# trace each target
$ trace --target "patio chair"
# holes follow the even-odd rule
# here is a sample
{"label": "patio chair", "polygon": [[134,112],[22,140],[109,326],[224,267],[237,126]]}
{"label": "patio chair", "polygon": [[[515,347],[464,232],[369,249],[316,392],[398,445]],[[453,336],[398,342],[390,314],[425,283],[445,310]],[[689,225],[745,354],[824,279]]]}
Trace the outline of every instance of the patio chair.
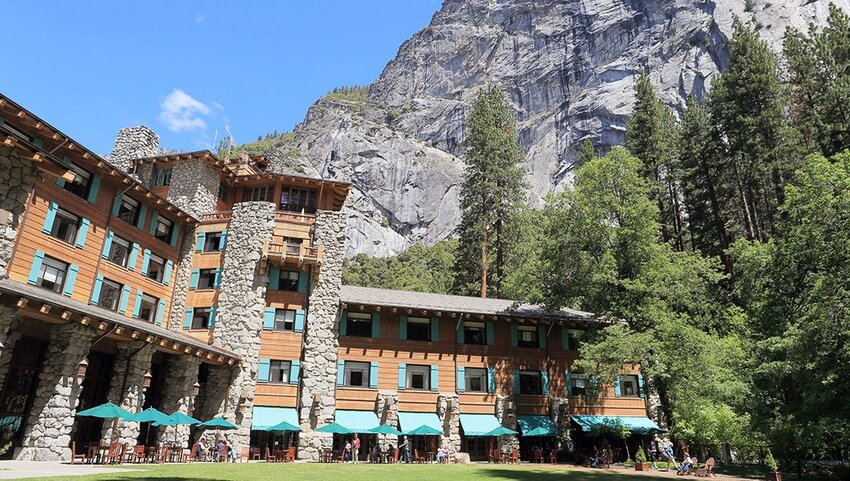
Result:
{"label": "patio chair", "polygon": [[251,449],[251,460],[259,461],[261,458],[261,449],[257,447]]}
{"label": "patio chair", "polygon": [[713,471],[713,467],[715,463],[715,458],[711,457],[706,460],[706,464],[702,467],[697,469],[696,470],[695,476],[699,477],[703,477],[716,476]]}
{"label": "patio chair", "polygon": [[499,463],[501,458],[501,453],[497,450],[499,449],[490,449],[488,452],[488,463]]}
{"label": "patio chair", "polygon": [[387,460],[388,464],[395,464],[398,462],[399,454],[399,449],[395,448]]}
{"label": "patio chair", "polygon": [[270,449],[267,446],[265,449],[265,461],[268,462],[275,462],[277,459],[277,457],[271,453]]}
{"label": "patio chair", "polygon": [[418,449],[414,449],[414,457],[413,462],[416,463],[424,463],[425,461],[425,457],[419,454]]}
{"label": "patio chair", "polygon": [[123,455],[122,457],[123,447],[119,442],[115,441],[110,443],[107,454],[105,462],[108,464],[118,464],[122,461]]}
{"label": "patio chair", "polygon": [[247,446],[245,446],[241,448],[240,453],[237,459],[235,460],[241,463],[250,461],[249,460],[250,448]]}
{"label": "patio chair", "polygon": [[160,464],[164,464],[171,456],[172,448],[170,445],[164,445],[161,449],[158,456],[157,462]]}
{"label": "patio chair", "polygon": [[146,447],[143,445],[137,445],[133,447],[131,458],[131,462],[136,463],[145,461],[146,455]]}
{"label": "patio chair", "polygon": [[283,460],[285,462],[294,462],[296,454],[296,450],[294,446],[290,446],[285,452]]}
{"label": "patio chair", "polygon": [[345,461],[344,456],[345,452],[344,448],[342,449],[340,449],[339,452],[335,458],[336,460],[336,462],[340,462],[341,463]]}
{"label": "patio chair", "polygon": [[81,464],[88,462],[88,458],[86,453],[78,454],[76,448],[76,442],[72,440],[71,452],[72,450],[72,457],[71,464],[75,464],[75,461],[79,459],[81,462]]}
{"label": "patio chair", "polygon": [[220,462],[227,462],[228,458],[228,446],[224,445],[223,445],[218,448],[217,453],[217,461]]}
{"label": "patio chair", "polygon": [[549,460],[551,464],[557,464],[557,451],[553,449],[552,451],[551,449],[549,456]]}
{"label": "patio chair", "polygon": [[513,449],[513,450],[510,456],[510,461],[508,461],[512,464],[519,464],[519,453],[518,449]]}

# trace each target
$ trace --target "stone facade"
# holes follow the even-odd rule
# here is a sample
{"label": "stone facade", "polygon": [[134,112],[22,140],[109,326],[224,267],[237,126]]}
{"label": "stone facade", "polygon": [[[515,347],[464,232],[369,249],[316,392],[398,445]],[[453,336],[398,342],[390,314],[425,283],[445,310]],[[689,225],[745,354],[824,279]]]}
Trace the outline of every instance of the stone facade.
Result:
{"label": "stone facade", "polygon": [[332,438],[328,435],[314,432],[317,426],[333,420],[335,413],[335,395],[337,375],[339,290],[341,286],[341,276],[345,245],[345,217],[343,213],[331,211],[317,211],[314,236],[315,244],[325,246],[319,279],[310,292],[308,303],[307,323],[305,327],[301,371],[302,376],[299,403],[300,428],[298,458],[306,460],[319,460],[322,449],[331,447]]}
{"label": "stone facade", "polygon": [[146,126],[132,127],[122,128],[117,135],[113,149],[109,159],[110,163],[125,173],[130,173],[133,169],[133,164],[130,160],[155,156],[160,154],[159,137],[155,132]]}
{"label": "stone facade", "polygon": [[[508,429],[517,430],[516,414],[515,405],[515,400],[513,395],[496,395],[495,415],[500,424]],[[513,449],[519,449],[519,441],[517,435],[504,435],[499,437],[499,447],[500,451],[506,443]]]}
{"label": "stone facade", "polygon": [[550,416],[558,429],[559,435],[557,439],[557,448],[560,450],[572,451],[572,445],[570,432],[569,401],[567,397],[550,397]]}
{"label": "stone facade", "polygon": [[443,434],[440,441],[440,447],[448,452],[450,456],[454,455],[461,451],[460,419],[460,400],[457,393],[449,393],[445,392],[438,395],[437,406],[437,415],[443,427]]}
{"label": "stone facade", "polygon": [[[129,412],[134,413],[141,411],[144,404],[144,376],[151,366],[151,359],[156,349],[155,344],[147,344],[141,341],[118,343],[118,348],[114,359],[113,372],[110,388],[106,398]],[[109,440],[118,440],[123,444],[134,445],[139,435],[141,423],[118,420],[117,422],[104,422],[102,439]]]}
{"label": "stone facade", "polygon": [[24,212],[27,198],[32,188],[36,172],[32,163],[28,160],[21,158],[19,152],[13,148],[0,145],[0,278],[6,277],[6,267],[10,259],[20,215]]}
{"label": "stone facade", "polygon": [[187,296],[189,292],[189,286],[191,278],[193,258],[195,249],[196,229],[187,224],[180,243],[179,254],[174,277],[174,289],[171,302],[171,308],[169,314],[168,322],[166,327],[173,331],[181,331]]}
{"label": "stone facade", "polygon": [[213,414],[221,413],[229,421],[239,426],[239,430],[226,432],[225,436],[234,449],[249,444],[254,394],[258,372],[260,340],[264,315],[266,287],[268,282],[263,257],[264,243],[272,238],[276,207],[272,202],[246,202],[233,205],[227,247],[224,258],[218,301],[218,312],[214,334],[214,345],[233,351],[241,356],[242,363],[232,368],[211,368],[208,383],[214,386],[225,386],[218,401],[208,394],[214,393],[208,384],[204,406],[207,411],[217,407]]}
{"label": "stone facade", "polygon": [[[178,411],[191,416],[194,412],[194,400],[192,394],[193,387],[198,378],[198,372],[201,361],[195,356],[168,356],[163,364],[164,374],[164,382],[161,392],[162,393],[160,410],[168,414]],[[191,447],[189,437],[190,432],[189,426],[161,427],[158,436],[160,442],[170,441],[185,447]]]}
{"label": "stone facade", "polygon": [[15,345],[21,336],[20,323],[20,317],[16,308],[4,306],[0,305],[0,346],[0,379],[0,393],[2,393]]}
{"label": "stone facade", "polygon": [[210,162],[200,159],[191,159],[187,160],[178,160],[174,162],[171,177],[172,181],[169,187],[167,200],[195,217],[215,213],[221,174]]}
{"label": "stone facade", "polygon": [[[380,391],[376,399],[376,404],[375,411],[380,424],[386,424],[396,429],[399,429],[398,412],[398,407],[399,397],[397,391]],[[398,445],[398,436],[394,435],[384,435],[379,438],[385,443],[390,443],[394,445]]]}
{"label": "stone facade", "polygon": [[16,453],[15,458],[22,460],[70,460],[70,436],[82,386],[76,378],[78,364],[88,354],[91,342],[98,332],[94,329],[75,323],[52,325],[45,359],[50,360],[43,365],[21,447]]}

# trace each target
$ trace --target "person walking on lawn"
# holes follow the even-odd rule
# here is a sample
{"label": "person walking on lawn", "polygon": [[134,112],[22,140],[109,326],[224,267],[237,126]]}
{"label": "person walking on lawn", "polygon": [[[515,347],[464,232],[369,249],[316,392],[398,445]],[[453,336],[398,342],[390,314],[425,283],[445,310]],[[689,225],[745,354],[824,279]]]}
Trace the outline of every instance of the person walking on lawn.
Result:
{"label": "person walking on lawn", "polygon": [[359,459],[359,454],[361,443],[358,434],[354,434],[353,443],[352,442],[353,453],[352,462],[357,463]]}

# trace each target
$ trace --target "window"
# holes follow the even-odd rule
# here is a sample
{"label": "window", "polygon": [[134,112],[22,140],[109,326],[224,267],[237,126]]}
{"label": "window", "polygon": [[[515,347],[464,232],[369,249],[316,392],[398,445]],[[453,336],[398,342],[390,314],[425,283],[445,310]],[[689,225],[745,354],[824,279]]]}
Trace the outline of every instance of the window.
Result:
{"label": "window", "polygon": [[68,264],[53,258],[48,257],[44,257],[39,274],[37,282],[38,286],[51,290],[58,293],[62,291],[68,267]]}
{"label": "window", "polygon": [[519,380],[520,394],[538,395],[542,393],[542,389],[541,376],[539,371],[520,371],[519,376]]}
{"label": "window", "polygon": [[517,343],[518,347],[529,348],[539,348],[538,327],[536,326],[521,326],[517,326]]}
{"label": "window", "polygon": [[119,207],[117,216],[121,219],[128,223],[133,224],[136,222],[140,211],[139,202],[126,196],[122,196]]}
{"label": "window", "polygon": [[296,212],[314,213],[316,209],[316,190],[304,189],[284,186],[281,193],[280,206],[281,210]]}
{"label": "window", "polygon": [[143,294],[140,307],[139,314],[139,319],[149,322],[153,323],[156,315],[157,306],[159,299],[154,297],[147,294]]}
{"label": "window", "polygon": [[208,307],[204,308],[197,308],[193,308],[193,314],[191,328],[194,329],[207,329],[210,327],[209,323],[211,315],[212,309]]}
{"label": "window", "polygon": [[290,271],[280,270],[279,275],[278,289],[288,291],[297,291],[300,272],[296,271]]}
{"label": "window", "polygon": [[122,288],[122,285],[113,281],[107,279],[103,279],[100,292],[100,296],[97,301],[97,306],[114,311],[118,311],[119,304],[120,292]]}
{"label": "window", "polygon": [[155,228],[154,235],[157,239],[161,241],[166,243],[170,243],[173,227],[173,223],[171,220],[158,216],[157,219],[157,224]]}
{"label": "window", "polygon": [[579,376],[573,375],[571,377],[572,391],[572,395],[578,396],[579,395],[584,395],[588,393],[588,382],[587,378]]}
{"label": "window", "polygon": [[471,392],[487,392],[487,370],[482,368],[464,368],[465,386],[465,390]]}
{"label": "window", "polygon": [[220,201],[226,202],[228,198],[229,194],[229,187],[225,182],[221,181],[219,185],[217,196]]}
{"label": "window", "polygon": [[407,339],[417,341],[431,341],[431,321],[427,318],[409,317],[407,321]]}
{"label": "window", "polygon": [[172,167],[158,168],[158,167],[154,169],[153,178],[153,187],[164,186],[169,186],[171,182],[171,178],[173,169]]}
{"label": "window", "polygon": [[253,201],[262,201],[271,202],[273,194],[273,187],[254,187],[246,189],[243,199],[244,202]]}
{"label": "window", "polygon": [[80,224],[80,219],[79,217],[61,209],[58,209],[55,215],[53,224],[50,230],[50,235],[69,244],[73,244],[76,238],[77,231]]}
{"label": "window", "polygon": [[620,395],[627,397],[639,397],[640,395],[638,380],[637,376],[633,375],[620,376]]}
{"label": "window", "polygon": [[430,390],[430,366],[424,365],[407,365],[406,371],[407,375],[407,388],[409,389]]}
{"label": "window", "polygon": [[481,322],[463,322],[464,336],[464,344],[473,344],[482,345],[486,344],[486,324]]}
{"label": "window", "polygon": [[369,378],[370,364],[367,362],[359,362],[345,361],[344,366],[344,386],[365,387],[369,387]]}
{"label": "window", "polygon": [[216,252],[221,251],[223,232],[206,232],[204,238],[203,252]]}
{"label": "window", "polygon": [[570,329],[572,330],[567,330],[568,338],[568,345],[570,350],[578,350],[581,345],[581,341],[586,331],[580,330],[574,330]]}
{"label": "window", "polygon": [[346,334],[347,336],[368,337],[372,337],[372,316],[368,313],[353,313],[349,312],[347,316]]}
{"label": "window", "polygon": [[299,256],[301,251],[302,239],[290,237],[285,237],[286,249],[286,255],[290,256]]}
{"label": "window", "polygon": [[289,383],[291,363],[290,361],[274,360],[270,360],[269,379],[269,383]]}
{"label": "window", "polygon": [[158,282],[162,282],[163,277],[164,273],[164,268],[165,262],[163,258],[153,254],[151,254],[149,260],[147,275],[147,277],[154,280]]}
{"label": "window", "polygon": [[295,310],[279,309],[275,309],[275,315],[274,330],[281,331],[294,331],[294,325],[296,312]]}
{"label": "window", "polygon": [[216,269],[200,269],[199,273],[197,289],[211,289],[215,288]]}
{"label": "window", "polygon": [[88,195],[90,187],[92,175],[75,164],[68,164],[67,167],[74,176],[73,180],[64,182],[63,188],[67,191],[77,196],[85,199]]}
{"label": "window", "polygon": [[122,238],[114,236],[108,254],[108,260],[113,263],[123,267],[127,266],[128,259],[130,248],[130,243]]}

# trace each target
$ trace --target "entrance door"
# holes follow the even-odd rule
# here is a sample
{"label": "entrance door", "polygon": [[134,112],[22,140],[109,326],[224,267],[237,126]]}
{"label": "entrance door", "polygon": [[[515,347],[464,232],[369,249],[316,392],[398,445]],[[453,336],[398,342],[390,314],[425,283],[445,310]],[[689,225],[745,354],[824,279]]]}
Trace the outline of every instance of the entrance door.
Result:
{"label": "entrance door", "polygon": [[[112,373],[113,355],[91,350],[87,357],[89,363],[81,390],[77,412],[105,403],[112,379]],[[103,419],[91,417],[76,417],[75,422],[75,428],[72,434],[72,440],[76,442],[77,448],[80,452],[91,443],[100,443],[102,436]],[[111,400],[116,403],[120,400]]]}
{"label": "entrance door", "polygon": [[26,425],[26,419],[30,411],[37,385],[42,358],[46,345],[45,341],[25,336],[18,340],[14,347],[8,373],[5,380],[3,391],[0,395],[0,447],[12,443],[11,447],[1,458],[10,459],[14,452],[14,448],[20,446]]}

